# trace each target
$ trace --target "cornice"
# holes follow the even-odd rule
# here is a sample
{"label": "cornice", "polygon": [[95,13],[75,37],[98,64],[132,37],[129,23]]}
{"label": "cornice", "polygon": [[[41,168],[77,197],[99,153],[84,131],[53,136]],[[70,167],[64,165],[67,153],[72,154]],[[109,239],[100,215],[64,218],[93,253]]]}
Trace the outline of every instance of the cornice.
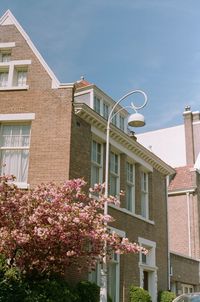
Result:
{"label": "cornice", "polygon": [[[113,125],[111,125],[110,137],[117,142],[122,145],[127,149],[135,154],[151,165],[154,168],[163,174],[168,175],[175,174],[175,170],[170,166],[163,161],[153,153],[140,144],[135,140],[125,133]],[[101,116],[85,104],[79,103],[74,103],[74,111],[76,115],[80,117],[84,120],[91,125],[95,127],[99,130],[105,133],[107,124],[106,120]]]}

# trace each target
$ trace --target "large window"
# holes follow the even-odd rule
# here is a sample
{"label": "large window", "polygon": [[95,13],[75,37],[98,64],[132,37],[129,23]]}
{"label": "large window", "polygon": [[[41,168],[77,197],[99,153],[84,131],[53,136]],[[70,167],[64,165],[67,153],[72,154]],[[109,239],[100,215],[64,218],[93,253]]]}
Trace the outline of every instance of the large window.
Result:
{"label": "large window", "polygon": [[6,174],[13,174],[16,178],[16,182],[21,183],[27,183],[28,173],[29,150],[30,142],[30,124],[1,124],[0,129],[0,148],[1,154],[0,152],[1,164],[0,168],[1,170],[1,175]]}
{"label": "large window", "polygon": [[148,173],[141,171],[141,203],[141,215],[146,218],[148,219],[149,217],[149,202],[148,185]]}
{"label": "large window", "polygon": [[92,186],[97,183],[101,183],[102,181],[102,145],[94,140],[92,142],[91,162],[92,163],[91,168],[91,184]]}
{"label": "large window", "polygon": [[134,202],[134,194],[135,196],[134,187],[134,165],[128,162],[126,162],[126,190],[125,194],[126,202],[126,207],[129,211],[133,212],[135,211]]}
{"label": "large window", "polygon": [[111,152],[110,157],[110,191],[110,195],[115,196],[119,194],[119,155],[113,152]]}

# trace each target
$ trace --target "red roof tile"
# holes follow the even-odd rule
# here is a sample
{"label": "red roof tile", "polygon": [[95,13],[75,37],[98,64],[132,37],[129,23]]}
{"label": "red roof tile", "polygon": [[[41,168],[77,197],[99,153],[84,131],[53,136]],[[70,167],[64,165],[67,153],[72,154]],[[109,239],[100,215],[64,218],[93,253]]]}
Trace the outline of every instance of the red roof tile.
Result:
{"label": "red roof tile", "polygon": [[195,176],[196,172],[194,171],[193,166],[186,166],[182,167],[176,168],[175,167],[176,173],[173,179],[172,179],[168,188],[169,191],[173,191],[184,190],[188,189],[193,188],[196,186],[195,180]]}
{"label": "red roof tile", "polygon": [[83,79],[81,80],[76,82],[75,85],[76,89],[81,88],[92,85],[91,83]]}

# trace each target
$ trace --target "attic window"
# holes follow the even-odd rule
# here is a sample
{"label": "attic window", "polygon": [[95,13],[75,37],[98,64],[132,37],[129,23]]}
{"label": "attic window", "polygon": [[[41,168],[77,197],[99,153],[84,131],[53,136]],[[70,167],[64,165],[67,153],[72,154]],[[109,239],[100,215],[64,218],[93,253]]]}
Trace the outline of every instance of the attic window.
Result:
{"label": "attic window", "polygon": [[11,59],[11,52],[7,51],[3,52],[5,51],[1,51],[0,56],[1,63],[2,62],[9,62]]}
{"label": "attic window", "polygon": [[0,58],[2,58],[2,60],[0,60],[0,90],[22,90],[27,89],[29,88],[27,84],[27,78],[28,64],[29,66],[31,64],[31,60],[10,60],[10,57],[8,53],[4,56]]}

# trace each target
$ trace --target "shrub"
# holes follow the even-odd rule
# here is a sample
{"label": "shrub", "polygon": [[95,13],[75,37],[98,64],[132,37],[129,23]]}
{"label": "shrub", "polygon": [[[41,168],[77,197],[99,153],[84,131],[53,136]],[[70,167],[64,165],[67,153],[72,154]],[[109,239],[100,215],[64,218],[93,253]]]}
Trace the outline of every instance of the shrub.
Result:
{"label": "shrub", "polygon": [[172,302],[176,297],[175,293],[167,291],[163,291],[159,293],[159,302]]}
{"label": "shrub", "polygon": [[150,302],[152,301],[151,298],[150,294],[145,290],[139,287],[133,286],[131,286],[130,289],[130,302]]}
{"label": "shrub", "polygon": [[76,287],[76,291],[79,297],[79,302],[99,302],[100,298],[100,287],[94,283],[92,283],[88,281],[82,281],[78,283]]}

